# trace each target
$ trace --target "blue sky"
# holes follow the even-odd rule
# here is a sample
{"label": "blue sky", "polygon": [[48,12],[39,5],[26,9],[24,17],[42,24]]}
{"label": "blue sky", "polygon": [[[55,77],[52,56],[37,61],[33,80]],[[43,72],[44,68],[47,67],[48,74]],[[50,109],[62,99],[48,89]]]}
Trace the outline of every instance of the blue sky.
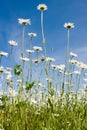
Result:
{"label": "blue sky", "polygon": [[[21,40],[22,28],[20,24],[19,26],[17,19],[20,18],[30,18],[31,20],[31,25],[26,26],[25,39],[25,49],[27,49],[29,44],[29,38],[27,35],[28,32],[33,32],[37,33],[37,38],[34,39],[33,44],[34,45],[38,46],[42,46],[41,41],[41,37],[40,18],[40,11],[37,10],[37,5],[43,3],[47,5],[48,6],[48,10],[44,12],[44,28],[46,40],[47,48],[47,56],[51,56],[55,58],[56,59],[58,64],[64,62],[65,53],[67,41],[67,31],[63,26],[65,22],[71,22],[75,23],[75,28],[71,30],[70,37],[70,51],[77,53],[79,57],[78,59],[83,62],[87,63],[86,59],[87,55],[87,27],[86,29],[87,23],[87,0],[39,0],[0,0],[1,4],[0,5],[0,51],[2,51],[9,52],[10,50],[8,43],[9,40],[14,40],[18,42],[19,46],[14,48],[14,53],[16,54],[13,54],[15,64],[16,63],[17,63],[19,59],[20,48]],[[3,63],[1,64],[8,64],[9,66],[8,60],[9,56],[8,58],[3,58]],[[52,54],[51,52],[51,48],[54,48],[54,52]]]}

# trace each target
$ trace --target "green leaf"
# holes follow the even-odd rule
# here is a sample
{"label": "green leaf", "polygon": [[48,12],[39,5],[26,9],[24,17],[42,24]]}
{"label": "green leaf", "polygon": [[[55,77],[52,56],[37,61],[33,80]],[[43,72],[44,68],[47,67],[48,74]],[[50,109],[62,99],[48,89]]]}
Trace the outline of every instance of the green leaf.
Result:
{"label": "green leaf", "polygon": [[18,65],[14,66],[14,73],[17,77],[18,76],[21,74],[22,70],[21,65]]}
{"label": "green leaf", "polygon": [[47,76],[49,72],[48,69],[45,69],[46,74]]}
{"label": "green leaf", "polygon": [[35,85],[35,81],[31,82],[31,83],[27,81],[26,82],[26,90],[28,91]]}
{"label": "green leaf", "polygon": [[51,108],[51,112],[53,113],[53,105],[50,99],[51,98],[48,98],[48,102]]}

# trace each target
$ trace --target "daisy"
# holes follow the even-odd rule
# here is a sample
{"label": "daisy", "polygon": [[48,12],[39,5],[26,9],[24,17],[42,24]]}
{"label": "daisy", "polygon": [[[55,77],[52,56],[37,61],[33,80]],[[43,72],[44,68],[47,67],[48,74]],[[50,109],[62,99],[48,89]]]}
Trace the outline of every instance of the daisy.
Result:
{"label": "daisy", "polygon": [[14,97],[15,95],[16,97],[17,93],[15,90],[11,89],[9,91],[10,96]]}
{"label": "daisy", "polygon": [[73,59],[73,60],[68,61],[70,62],[70,63],[75,65],[79,63],[78,61]]}
{"label": "daisy", "polygon": [[87,64],[85,64],[81,62],[78,62],[80,63],[76,65],[82,69],[87,69]]}
{"label": "daisy", "polygon": [[50,57],[46,57],[46,61],[49,62],[55,61],[55,59]]}
{"label": "daisy", "polygon": [[0,52],[0,56],[8,56],[8,53],[1,51]]}
{"label": "daisy", "polygon": [[33,51],[35,50],[26,50],[26,52],[30,53],[30,54],[35,52]]}
{"label": "daisy", "polygon": [[28,23],[30,26],[31,22],[30,19],[27,19],[19,18],[18,21],[19,24],[27,25]]}
{"label": "daisy", "polygon": [[51,64],[52,69],[56,70],[57,68],[57,66],[52,64],[52,66]]}
{"label": "daisy", "polygon": [[43,4],[39,4],[37,7],[38,10],[43,11],[47,10],[47,8],[48,10],[47,5]]}
{"label": "daisy", "polygon": [[69,23],[65,23],[64,26],[65,28],[70,29],[74,28],[74,26],[75,28],[74,23],[73,23],[67,22]]}
{"label": "daisy", "polygon": [[39,63],[39,61],[40,60],[36,59],[32,61],[35,63]]}
{"label": "daisy", "polygon": [[8,41],[8,43],[12,46],[17,46],[18,45],[17,42],[16,42],[12,40]]}
{"label": "daisy", "polygon": [[76,74],[80,75],[81,73],[81,72],[77,70],[78,71],[74,71],[74,74]]}
{"label": "daisy", "polygon": [[3,73],[5,70],[3,66],[0,66],[0,73]]}
{"label": "daisy", "polygon": [[70,55],[73,57],[78,57],[77,54],[76,54],[72,52],[70,52]]}
{"label": "daisy", "polygon": [[38,35],[35,33],[31,33],[33,32],[27,34],[31,37],[36,37]]}
{"label": "daisy", "polygon": [[45,58],[46,59],[43,55],[40,60],[43,62],[44,60],[45,62]]}
{"label": "daisy", "polygon": [[66,65],[62,64],[56,67],[58,68],[58,69],[62,71],[64,71],[65,67],[65,66]]}
{"label": "daisy", "polygon": [[33,49],[36,51],[42,51],[42,48],[38,46],[34,46]]}
{"label": "daisy", "polygon": [[25,61],[29,61],[29,58],[24,57],[20,57],[21,60],[25,62]]}

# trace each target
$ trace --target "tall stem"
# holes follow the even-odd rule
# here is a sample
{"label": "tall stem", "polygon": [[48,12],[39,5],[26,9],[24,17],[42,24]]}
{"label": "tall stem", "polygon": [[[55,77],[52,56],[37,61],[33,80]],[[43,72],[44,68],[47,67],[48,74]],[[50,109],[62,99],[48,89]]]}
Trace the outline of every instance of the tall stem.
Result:
{"label": "tall stem", "polygon": [[0,56],[0,65],[1,67],[2,56]]}
{"label": "tall stem", "polygon": [[70,38],[70,30],[68,28],[67,37],[67,42],[66,55],[66,67],[68,70],[68,62],[69,54],[69,50]]}
{"label": "tall stem", "polygon": [[41,24],[42,36],[42,43],[44,47],[44,55],[46,58],[46,45],[44,33],[43,22],[43,11],[41,11]]}
{"label": "tall stem", "polygon": [[[23,26],[22,39],[22,46],[21,57],[24,58],[24,36],[25,26]],[[22,59],[22,86],[23,88],[24,78],[24,61]]]}
{"label": "tall stem", "polygon": [[10,67],[12,67],[12,56],[13,46],[11,46],[10,57]]}
{"label": "tall stem", "polygon": [[[32,52],[30,55],[30,82],[32,82]],[[32,38],[31,36],[30,43],[30,50],[32,50]]]}
{"label": "tall stem", "polygon": [[69,51],[70,38],[70,30],[68,28],[67,37],[67,44],[66,53],[65,64],[65,68],[64,72],[63,77],[62,90],[62,94],[64,92],[64,88],[65,76],[66,71],[68,71],[68,63]]}
{"label": "tall stem", "polygon": [[78,92],[78,91],[80,87],[81,78],[83,73],[84,68],[83,70],[82,68],[81,73],[78,78],[78,83],[76,92]]}

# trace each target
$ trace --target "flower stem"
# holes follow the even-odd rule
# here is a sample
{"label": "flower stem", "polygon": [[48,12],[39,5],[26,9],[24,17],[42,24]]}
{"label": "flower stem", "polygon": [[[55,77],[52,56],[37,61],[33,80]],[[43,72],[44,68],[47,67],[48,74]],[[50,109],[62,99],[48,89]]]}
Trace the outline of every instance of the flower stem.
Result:
{"label": "flower stem", "polygon": [[65,68],[63,76],[63,80],[62,87],[62,92],[64,92],[64,86],[65,78],[65,74],[68,70],[68,63],[69,51],[70,38],[70,30],[68,28],[67,39],[67,44],[66,53],[65,64]]}
{"label": "flower stem", "polygon": [[10,57],[10,67],[12,67],[12,56],[13,46],[11,46]]}
{"label": "flower stem", "polygon": [[0,65],[1,67],[2,56],[0,56]]}
{"label": "flower stem", "polygon": [[44,33],[43,22],[43,11],[41,11],[41,24],[42,36],[42,43],[44,47],[44,55],[46,58],[46,45]]}
{"label": "flower stem", "polygon": [[[22,48],[20,49],[22,49],[21,53],[21,57],[24,58],[24,36],[25,26],[23,26],[22,39]],[[24,61],[22,59],[22,86],[23,88],[24,78]]]}

